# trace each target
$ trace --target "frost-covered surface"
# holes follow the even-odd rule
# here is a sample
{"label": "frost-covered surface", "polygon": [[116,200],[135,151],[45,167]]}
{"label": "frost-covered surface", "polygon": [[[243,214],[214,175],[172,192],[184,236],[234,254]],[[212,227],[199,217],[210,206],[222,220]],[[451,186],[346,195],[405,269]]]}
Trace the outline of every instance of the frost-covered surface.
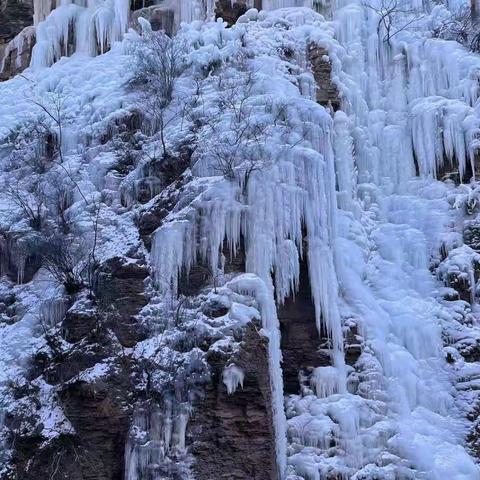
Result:
{"label": "frost-covered surface", "polygon": [[[191,475],[186,434],[191,409],[209,375],[204,353],[197,343],[208,337],[210,349],[234,350],[233,332],[253,319],[262,319],[262,334],[269,338],[269,361],[279,477],[312,480],[326,478],[383,479],[412,478],[435,480],[480,478],[480,472],[467,447],[467,414],[476,400],[480,369],[471,354],[480,343],[477,319],[478,245],[462,243],[464,230],[475,231],[478,189],[436,180],[437,174],[458,167],[458,177],[468,179],[478,145],[478,85],[480,58],[453,42],[431,38],[430,31],[446,11],[445,5],[427,5],[427,14],[385,43],[373,10],[355,2],[330,6],[333,17],[327,20],[302,2],[271,2],[266,8],[296,7],[269,13],[250,10],[232,30],[217,22],[193,22],[179,32],[187,47],[186,70],[176,81],[165,137],[173,150],[186,138],[195,145],[189,171],[182,178],[181,198],[153,235],[148,305],[138,315],[154,332],[127,353],[139,362],[160,367],[146,373],[143,388],[173,386],[175,391],[160,408],[147,404],[137,407],[126,448],[126,480],[144,480],[150,464],[176,464],[184,479]],[[60,98],[64,120],[62,136],[63,166],[54,163],[42,181],[48,185],[55,175],[74,182],[69,210],[77,237],[88,245],[93,241],[92,218],[98,223],[96,258],[100,262],[136,251],[146,254],[134,223],[136,215],[153,206],[159,192],[154,178],[147,178],[149,202],[139,207],[139,192],[160,141],[159,136],[138,135],[137,159],[126,174],[115,168],[119,156],[110,141],[118,132],[118,122],[134,110],[136,97],[125,88],[130,74],[127,43],[137,41],[134,32],[103,55],[91,57],[125,35],[125,3],[107,1],[103,10],[68,3],[38,16],[38,39],[32,67],[25,75],[0,85],[0,136],[4,138],[1,179],[28,191],[33,177],[23,175],[9,132],[19,132],[22,149],[31,147],[26,129]],[[12,384],[22,385],[31,355],[48,347],[38,319],[46,316],[54,329],[65,313],[54,301],[66,293],[42,269],[25,285],[20,269],[15,287],[4,276],[0,288],[14,293],[18,318],[5,320],[0,331],[1,394],[5,412],[33,409],[11,396]],[[298,288],[301,257],[307,258],[318,331],[329,335],[332,365],[315,369],[297,394],[283,397],[280,338],[275,302],[281,303]],[[344,110],[333,114],[315,102],[315,83],[306,57],[307,47],[312,42],[327,50]],[[45,441],[72,429],[55,397],[54,389],[39,378],[32,384],[43,405],[37,415]],[[204,264],[217,288],[186,303],[176,298],[181,273],[199,263]],[[17,235],[28,227],[11,195],[3,195],[0,213],[2,231]],[[224,275],[224,240],[233,253],[245,247],[246,274]],[[344,365],[344,332],[355,327],[363,351],[355,365]],[[231,395],[242,386],[243,372],[232,363],[223,372],[223,381]],[[62,43],[74,25],[78,53],[45,69],[63,54]],[[76,380],[94,382],[109,372],[108,361],[82,372]],[[201,308],[213,298],[229,310],[224,318],[210,319]],[[236,160],[229,171],[219,171],[219,152]],[[89,206],[99,201],[103,205],[96,216]],[[203,17],[188,9],[188,20]],[[85,312],[89,303],[76,303]],[[189,115],[178,115],[188,105]]]}

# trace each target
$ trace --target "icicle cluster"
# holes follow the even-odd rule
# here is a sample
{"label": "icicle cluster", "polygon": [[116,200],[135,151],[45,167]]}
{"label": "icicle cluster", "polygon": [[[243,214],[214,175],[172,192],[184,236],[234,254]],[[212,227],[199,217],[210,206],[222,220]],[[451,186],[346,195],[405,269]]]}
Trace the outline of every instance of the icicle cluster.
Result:
{"label": "icicle cluster", "polygon": [[[48,14],[48,9],[41,9],[36,17],[38,22],[37,29],[37,40],[33,50],[31,64],[34,69],[44,68],[50,66],[63,56],[67,56],[75,52],[93,55],[104,53],[113,43],[122,39],[127,30],[130,7],[129,0],[105,0],[84,2],[80,0],[79,3],[71,2],[63,3]],[[40,6],[44,7],[44,2],[39,2]]]}
{"label": "icicle cluster", "polygon": [[229,395],[234,393],[240,385],[243,389],[244,373],[240,368],[233,364],[228,366],[224,369],[222,377],[223,377],[223,382],[227,388],[227,391]]}
{"label": "icicle cluster", "polygon": [[177,405],[174,410],[168,401],[163,411],[157,406],[148,404],[138,408],[134,414],[134,418],[128,436],[125,455],[125,480],[153,480],[161,474],[169,474],[159,470],[167,456],[174,452],[183,452],[185,448],[185,441],[186,429],[189,416],[188,410]]}

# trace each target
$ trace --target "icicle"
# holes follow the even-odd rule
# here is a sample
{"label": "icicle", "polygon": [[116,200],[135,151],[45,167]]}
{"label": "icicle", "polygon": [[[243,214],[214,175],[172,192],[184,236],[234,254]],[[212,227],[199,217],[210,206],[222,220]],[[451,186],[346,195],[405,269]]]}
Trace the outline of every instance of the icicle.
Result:
{"label": "icicle", "polygon": [[171,446],[172,432],[173,424],[171,416],[171,408],[172,407],[168,406],[164,421],[164,428],[163,437],[165,449],[167,453],[170,451]]}
{"label": "icicle", "polygon": [[312,374],[310,381],[312,386],[315,390],[316,393],[319,398],[324,398],[339,392],[339,378],[337,369],[334,367],[329,366],[325,367],[320,367],[316,368]]}
{"label": "icicle", "polygon": [[53,327],[58,326],[65,316],[67,309],[67,304],[63,298],[53,298],[45,300],[41,305],[40,310],[40,315],[47,327]]}
{"label": "icicle", "polygon": [[25,254],[23,251],[19,250],[17,254],[16,264],[17,270],[17,283],[21,285],[24,281],[24,277],[26,264],[27,259]]}
{"label": "icicle", "polygon": [[351,201],[354,195],[354,175],[355,169],[353,155],[353,141],[349,131],[349,124],[348,117],[340,111],[335,114],[334,121],[335,132],[334,141],[335,163],[335,169],[337,178],[338,190],[338,201],[339,207],[348,210],[351,204]]}
{"label": "icicle", "polygon": [[178,279],[183,268],[188,272],[196,257],[196,251],[194,247],[194,228],[191,222],[184,220],[185,221],[173,222],[158,230],[154,237],[151,254],[151,258],[152,262],[155,267],[154,278],[161,291],[166,292],[171,291],[174,295],[177,291]]}
{"label": "icicle", "polygon": [[183,453],[185,449],[185,440],[186,428],[189,416],[188,406],[182,405],[177,406],[179,411],[172,422],[172,405],[167,399],[163,410],[157,404],[146,404],[136,409],[134,413],[133,420],[127,439],[125,454],[125,480],[144,480],[150,477],[151,472],[156,469],[164,462],[172,462],[167,457],[173,447],[177,453]]}
{"label": "icicle", "polygon": [[34,0],[34,26],[37,26],[40,22],[44,21],[49,14],[56,6],[55,0]]}
{"label": "icicle", "polygon": [[231,364],[224,369],[222,377],[223,377],[223,382],[227,388],[227,391],[229,395],[233,394],[237,389],[239,385],[243,388],[244,374],[243,370],[233,364]]}
{"label": "icicle", "polygon": [[181,451],[185,450],[186,438],[186,430],[188,422],[189,416],[188,412],[184,411],[179,413],[175,420],[174,425],[174,438],[176,439],[175,446]]}

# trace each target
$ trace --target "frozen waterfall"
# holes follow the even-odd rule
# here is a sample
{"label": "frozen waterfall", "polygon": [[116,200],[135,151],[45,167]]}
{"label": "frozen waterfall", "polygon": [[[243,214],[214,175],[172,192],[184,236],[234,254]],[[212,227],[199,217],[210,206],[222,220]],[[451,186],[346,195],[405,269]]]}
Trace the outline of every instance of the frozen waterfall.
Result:
{"label": "frozen waterfall", "polygon": [[[153,480],[155,471],[180,459],[189,467],[189,430],[197,399],[182,382],[191,373],[206,382],[208,366],[196,338],[198,318],[209,320],[200,326],[219,342],[229,343],[233,327],[187,306],[179,301],[182,280],[199,264],[208,274],[208,295],[224,299],[239,325],[258,320],[258,334],[265,340],[277,467],[280,480],[321,480],[328,478],[360,480],[480,480],[480,470],[467,446],[468,414],[473,402],[465,390],[475,390],[480,367],[462,357],[457,344],[478,328],[478,252],[463,241],[468,214],[480,203],[480,187],[475,184],[480,145],[480,57],[454,41],[435,37],[437,24],[465,5],[459,0],[446,2],[407,0],[391,32],[381,23],[382,0],[263,0],[263,11],[255,11],[253,0],[245,2],[251,9],[231,28],[214,19],[214,0],[166,0],[158,4],[175,12],[186,63],[175,82],[163,139],[169,146],[181,138],[194,145],[184,173],[161,204],[161,219],[152,230],[150,253],[138,235],[134,194],[122,203],[119,192],[145,180],[149,160],[156,157],[159,138],[138,129],[136,152],[141,160],[104,180],[103,174],[116,161],[115,154],[89,142],[113,136],[116,121],[142,104],[125,86],[129,82],[131,59],[126,44],[141,35],[128,31],[131,11],[129,0],[65,0],[57,3],[35,0],[36,43],[32,58],[31,79],[46,94],[64,94],[70,132],[76,132],[66,156],[81,186],[93,198],[105,183],[109,205],[99,249],[106,258],[137,240],[151,274],[145,282],[149,302],[145,309],[156,321],[166,316],[165,325],[127,351],[135,361],[154,360],[167,350],[184,368],[173,386],[176,394],[157,404],[143,399],[134,409],[126,446],[125,480]],[[286,394],[283,383],[282,343],[279,308],[298,293],[302,268],[308,270],[314,324],[327,362],[299,373],[299,392]],[[26,363],[36,342],[43,345],[42,331],[25,348],[41,314],[56,328],[67,309],[56,289],[29,296],[26,284],[23,301],[32,303],[21,321],[7,326],[0,337],[4,352],[0,364]],[[10,136],[14,120],[28,116],[31,85],[25,77],[0,85],[0,132]],[[338,94],[339,109],[317,103],[317,89],[326,88],[316,77],[309,52],[316,47]],[[232,361],[223,368],[219,384],[233,400],[249,379],[245,370]],[[194,345],[190,350],[174,351],[180,313],[194,317],[182,333]],[[225,272],[226,254],[244,256],[244,270]],[[352,336],[359,346],[358,358],[349,362],[347,352]],[[218,164],[219,152],[234,161],[222,172]],[[458,277],[466,288],[462,299],[453,288]],[[151,187],[145,209],[152,206],[157,190]],[[24,262],[19,261],[18,284],[22,284]],[[10,374],[6,366],[0,384],[8,384]],[[239,131],[251,132],[244,142],[238,140]],[[50,396],[50,386],[41,384],[39,390]],[[72,210],[82,216],[78,202]]]}
{"label": "frozen waterfall", "polygon": [[[354,2],[333,7],[333,19],[327,23],[319,16],[289,9],[265,18],[266,25],[275,15],[294,26],[302,25],[296,38],[299,51],[310,41],[326,49],[332,64],[334,80],[342,96],[342,109],[331,119],[327,111],[292,93],[287,85],[258,82],[261,93],[289,95],[293,110],[286,109],[292,137],[306,136],[293,148],[283,151],[277,144],[267,145],[267,156],[277,159],[266,171],[256,174],[248,183],[246,209],[239,207],[237,192],[215,186],[190,206],[184,217],[178,216],[157,231],[151,258],[160,284],[175,285],[179,272],[201,259],[218,268],[218,253],[225,237],[235,250],[244,237],[248,270],[269,285],[272,271],[276,282],[270,293],[280,302],[297,288],[300,254],[306,254],[319,331],[325,327],[332,343],[332,368],[314,371],[313,392],[287,397],[287,476],[296,474],[315,480],[334,473],[345,478],[363,478],[367,475],[406,479],[416,471],[428,472],[428,478],[478,478],[479,471],[464,447],[465,423],[450,416],[458,407],[450,389],[453,376],[444,359],[442,336],[443,321],[453,313],[437,296],[439,286],[428,268],[456,221],[447,199],[450,186],[436,181],[439,170],[458,164],[460,179],[472,175],[479,121],[475,111],[477,75],[470,73],[480,65],[479,59],[451,43],[425,38],[418,32],[430,28],[428,15],[411,29],[405,29],[386,43],[373,10]],[[343,361],[342,322],[348,318],[357,325],[365,345],[356,372]],[[302,253],[302,235],[306,236],[309,251]],[[211,176],[207,161],[198,172]],[[336,445],[337,454],[331,454],[328,438]],[[384,466],[378,456],[392,456]],[[412,4],[412,12],[424,8]],[[273,391],[282,387],[274,382]],[[301,127],[310,125],[306,134]],[[279,359],[280,352],[270,354]]]}

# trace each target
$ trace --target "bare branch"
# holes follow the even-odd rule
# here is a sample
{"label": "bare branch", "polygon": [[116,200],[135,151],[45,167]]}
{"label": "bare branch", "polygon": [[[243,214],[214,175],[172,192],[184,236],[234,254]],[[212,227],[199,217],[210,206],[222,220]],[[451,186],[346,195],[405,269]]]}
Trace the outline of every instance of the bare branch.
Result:
{"label": "bare branch", "polygon": [[[384,32],[383,42],[389,44],[393,37],[424,17],[426,15],[420,15],[413,9],[408,7],[404,1],[405,0],[382,0],[381,6],[377,7],[374,5],[367,3],[364,4],[365,7],[370,9],[378,15],[377,34],[380,35],[383,27]],[[413,15],[415,17],[402,23],[398,17]]]}

